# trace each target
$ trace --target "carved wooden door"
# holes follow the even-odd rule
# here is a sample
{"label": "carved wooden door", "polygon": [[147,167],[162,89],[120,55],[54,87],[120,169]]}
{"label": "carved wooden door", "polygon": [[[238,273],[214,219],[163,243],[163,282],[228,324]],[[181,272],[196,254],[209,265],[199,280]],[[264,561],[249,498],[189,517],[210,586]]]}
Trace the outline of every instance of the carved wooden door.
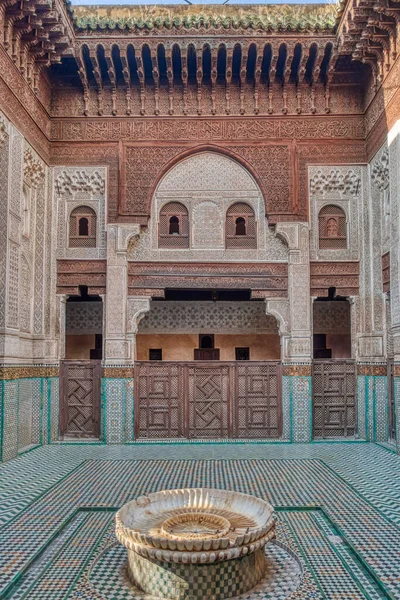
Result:
{"label": "carved wooden door", "polygon": [[249,438],[279,438],[282,430],[281,403],[281,367],[279,362],[247,362],[243,361],[229,362],[189,362],[141,361],[135,363],[135,437],[151,439],[174,438],[226,438],[230,437]]}
{"label": "carved wooden door", "polygon": [[395,404],[394,381],[394,363],[389,361],[387,370],[388,384],[388,436],[390,441],[396,442],[396,423]]}
{"label": "carved wooden door", "polygon": [[85,437],[100,438],[100,393],[101,371],[101,361],[91,360],[89,361],[62,361],[60,371],[60,436]]}
{"label": "carved wooden door", "polygon": [[235,437],[242,438],[280,438],[282,430],[281,397],[281,365],[277,362],[264,362],[260,363],[246,362],[237,362],[234,367],[235,372],[234,413]]}
{"label": "carved wooden door", "polygon": [[154,439],[183,437],[184,433],[183,378],[183,365],[179,363],[170,363],[158,361],[135,363],[135,425],[136,437]]}
{"label": "carved wooden door", "polygon": [[231,436],[231,370],[229,365],[218,363],[220,364],[202,364],[188,366],[187,397],[188,438],[226,438]]}
{"label": "carved wooden door", "polygon": [[327,361],[313,361],[313,433],[315,438],[351,437],[355,435],[357,426],[356,383],[355,361],[327,360]]}

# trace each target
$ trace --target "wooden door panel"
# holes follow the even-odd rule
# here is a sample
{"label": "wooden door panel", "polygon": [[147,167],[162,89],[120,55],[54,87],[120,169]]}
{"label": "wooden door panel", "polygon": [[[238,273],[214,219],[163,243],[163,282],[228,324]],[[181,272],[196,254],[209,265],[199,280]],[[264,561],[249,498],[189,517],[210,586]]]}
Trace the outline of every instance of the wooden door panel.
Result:
{"label": "wooden door panel", "polygon": [[93,437],[98,438],[100,434],[100,395],[101,361],[64,361],[61,365],[60,432],[62,436],[85,437]]}
{"label": "wooden door panel", "polygon": [[188,438],[225,438],[229,436],[230,432],[229,424],[230,404],[230,366],[218,364],[214,366],[203,365],[188,366],[188,391],[187,402],[188,424]]}
{"label": "wooden door panel", "polygon": [[357,422],[356,377],[355,365],[354,361],[342,361],[329,360],[325,361],[313,361],[313,434],[315,438],[351,437],[355,435]]}
{"label": "wooden door panel", "polygon": [[235,391],[234,395],[235,409],[235,430],[237,438],[279,438],[282,432],[281,405],[281,372],[280,363],[263,363],[238,362],[235,366]]}
{"label": "wooden door panel", "polygon": [[183,436],[184,425],[183,420],[183,375],[182,366],[178,363],[164,363],[160,361],[138,363],[135,367],[135,421],[136,437],[152,439],[173,438],[179,438]]}
{"label": "wooden door panel", "polygon": [[135,437],[148,439],[181,438],[202,439],[235,437],[246,438],[277,438],[281,436],[282,428],[281,401],[281,365],[277,362],[199,362],[136,361],[135,366]]}

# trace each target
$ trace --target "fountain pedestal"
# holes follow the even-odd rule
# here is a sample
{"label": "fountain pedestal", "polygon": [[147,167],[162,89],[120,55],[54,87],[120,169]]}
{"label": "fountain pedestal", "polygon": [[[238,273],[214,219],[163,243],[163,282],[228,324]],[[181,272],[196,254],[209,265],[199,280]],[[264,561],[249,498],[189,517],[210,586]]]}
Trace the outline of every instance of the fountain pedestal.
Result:
{"label": "fountain pedestal", "polygon": [[121,508],[116,517],[116,535],[120,542],[128,548],[128,575],[134,585],[148,594],[170,600],[221,600],[233,597],[252,589],[264,578],[267,569],[265,546],[275,535],[275,525],[272,506],[260,499],[240,493],[209,489],[186,489],[160,492],[133,501]]}

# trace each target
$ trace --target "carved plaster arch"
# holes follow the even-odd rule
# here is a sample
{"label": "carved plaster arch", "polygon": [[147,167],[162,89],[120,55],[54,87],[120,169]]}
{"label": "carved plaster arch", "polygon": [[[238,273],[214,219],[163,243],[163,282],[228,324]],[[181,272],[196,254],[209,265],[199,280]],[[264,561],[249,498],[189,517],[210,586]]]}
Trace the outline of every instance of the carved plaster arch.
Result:
{"label": "carved plaster arch", "polygon": [[174,167],[183,161],[204,153],[213,153],[217,156],[225,157],[234,162],[250,175],[264,202],[265,212],[267,212],[266,201],[266,195],[258,174],[252,166],[245,159],[226,148],[210,144],[197,146],[179,153],[164,165],[159,174],[154,184],[151,188],[148,200],[148,206],[153,208],[153,201],[154,197],[166,175],[173,170]]}
{"label": "carved plaster arch", "polygon": [[289,299],[277,299],[275,300],[266,300],[266,314],[271,315],[275,318],[278,324],[278,330],[280,336],[286,335],[290,333],[290,314]]}
{"label": "carved plaster arch", "polygon": [[150,297],[146,298],[128,298],[128,302],[127,329],[128,333],[133,334],[137,334],[139,324],[146,314],[150,309]]}

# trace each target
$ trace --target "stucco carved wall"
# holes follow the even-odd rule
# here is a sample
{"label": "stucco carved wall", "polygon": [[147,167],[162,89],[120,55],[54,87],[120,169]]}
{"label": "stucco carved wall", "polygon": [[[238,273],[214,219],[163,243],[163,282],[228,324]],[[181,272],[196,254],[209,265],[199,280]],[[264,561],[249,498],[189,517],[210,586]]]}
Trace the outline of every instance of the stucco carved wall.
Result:
{"label": "stucco carved wall", "polygon": [[6,362],[50,361],[57,358],[57,350],[55,340],[54,295],[54,270],[55,264],[52,260],[54,235],[51,225],[54,213],[50,191],[50,170],[43,160],[16,129],[0,114],[0,195],[2,204],[1,235],[1,244],[0,274],[2,282],[0,296],[0,325],[4,328],[0,338],[0,353]]}
{"label": "stucco carved wall", "polygon": [[278,333],[278,328],[276,318],[266,314],[265,303],[261,301],[255,302],[206,302],[152,301],[149,310],[140,322],[138,329],[140,333],[245,333],[253,334],[262,333]]}
{"label": "stucco carved wall", "polygon": [[[187,158],[178,163],[167,172],[158,184],[153,198],[151,219],[148,227],[131,246],[129,252],[129,259],[142,261],[155,260],[167,260],[225,261],[259,260],[274,261],[287,261],[287,247],[269,230],[265,214],[265,205],[260,189],[249,172],[235,160],[216,152],[203,152]],[[182,203],[188,208],[190,224],[190,249],[158,249],[158,216],[162,206],[173,199]],[[228,207],[238,201],[244,201],[252,207],[256,216],[258,249],[225,250],[225,217]]]}
{"label": "stucco carved wall", "polygon": [[[344,261],[359,259],[359,225],[358,212],[360,200],[363,194],[362,183],[362,171],[365,167],[355,166],[342,166],[338,167],[324,166],[311,166],[308,170],[311,230],[310,243],[310,254],[311,260]],[[325,206],[332,204],[341,207],[346,215],[348,244],[346,249],[319,249],[319,237],[318,216],[321,209]]]}
{"label": "stucco carved wall", "polygon": [[[58,211],[58,237],[57,258],[82,258],[93,259],[106,257],[106,240],[105,221],[107,181],[107,167],[78,167],[54,167],[53,172],[53,192]],[[76,208],[83,205],[90,207],[95,211],[97,219],[96,234],[96,247],[80,248],[68,248],[69,222],[69,215]]]}

